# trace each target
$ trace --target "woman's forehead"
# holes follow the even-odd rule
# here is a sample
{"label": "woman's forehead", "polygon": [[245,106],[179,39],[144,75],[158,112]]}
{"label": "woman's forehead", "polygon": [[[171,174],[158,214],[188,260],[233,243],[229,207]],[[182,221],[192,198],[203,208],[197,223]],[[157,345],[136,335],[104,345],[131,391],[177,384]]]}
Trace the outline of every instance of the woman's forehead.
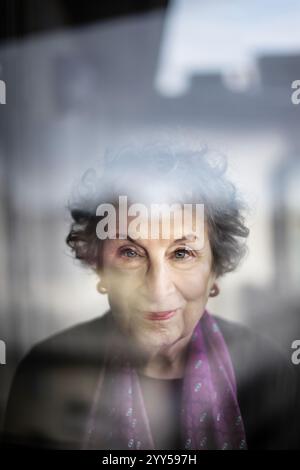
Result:
{"label": "woman's forehead", "polygon": [[204,240],[204,233],[206,229],[204,214],[204,210],[193,207],[186,208],[178,207],[170,210],[170,206],[166,205],[162,208],[157,206],[154,210],[136,211],[116,214],[116,230],[118,234],[118,238],[125,238],[129,236],[133,239],[137,237],[141,239],[149,240],[154,239],[163,239],[173,241],[176,239],[184,239],[187,241]]}
{"label": "woman's forehead", "polygon": [[[202,220],[197,226],[194,219],[185,225],[181,221],[181,231],[176,229],[172,220],[167,222],[165,217],[156,218],[157,226],[153,227],[154,221],[149,217],[142,217],[136,226],[134,216],[127,216],[127,227],[120,223],[118,218],[115,237],[109,237],[109,242],[116,246],[125,241],[138,244],[146,249],[167,248],[173,245],[183,243],[188,243],[193,245],[199,250],[204,249],[208,244],[208,237],[207,224]],[[134,225],[130,225],[133,221]]]}

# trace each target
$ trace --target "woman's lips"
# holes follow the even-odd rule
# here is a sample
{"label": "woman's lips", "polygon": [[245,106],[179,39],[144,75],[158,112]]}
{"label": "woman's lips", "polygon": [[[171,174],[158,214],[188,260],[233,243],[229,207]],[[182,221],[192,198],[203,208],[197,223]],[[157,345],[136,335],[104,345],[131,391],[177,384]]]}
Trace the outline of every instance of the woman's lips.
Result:
{"label": "woman's lips", "polygon": [[176,312],[179,309],[175,309],[175,310],[162,311],[158,312],[149,312],[148,317],[151,320],[166,320],[174,316]]}

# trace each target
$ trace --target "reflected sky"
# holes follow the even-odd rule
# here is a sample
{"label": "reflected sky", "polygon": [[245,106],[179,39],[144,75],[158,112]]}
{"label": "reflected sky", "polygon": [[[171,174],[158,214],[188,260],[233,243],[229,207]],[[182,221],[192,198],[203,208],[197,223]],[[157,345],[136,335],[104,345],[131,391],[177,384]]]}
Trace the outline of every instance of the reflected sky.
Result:
{"label": "reflected sky", "polygon": [[252,85],[256,84],[259,79],[255,61],[260,54],[300,53],[300,31],[299,27],[300,7],[300,0],[252,0],[251,2],[231,0],[224,1],[214,0],[174,0],[170,5],[166,21],[160,59],[160,66],[156,79],[156,86],[159,92],[166,95],[175,96],[184,93],[188,90],[191,76],[196,73],[222,72],[225,83],[230,87],[237,90],[246,89]]}

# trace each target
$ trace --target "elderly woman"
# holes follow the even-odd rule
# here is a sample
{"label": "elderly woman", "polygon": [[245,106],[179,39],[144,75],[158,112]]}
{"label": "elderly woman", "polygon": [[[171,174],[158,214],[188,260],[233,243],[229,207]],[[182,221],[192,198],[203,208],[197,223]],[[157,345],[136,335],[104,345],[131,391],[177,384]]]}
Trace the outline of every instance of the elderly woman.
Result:
{"label": "elderly woman", "polygon": [[102,316],[69,329],[36,346],[20,364],[12,386],[5,422],[6,438],[9,442],[58,448],[128,449],[215,449],[288,448],[296,445],[292,419],[295,390],[289,369],[275,349],[244,327],[213,316],[207,309],[208,300],[219,293],[219,280],[225,273],[235,270],[246,252],[245,241],[248,235],[243,213],[245,207],[234,186],[226,177],[226,163],[223,158],[211,160],[206,152],[176,152],[152,146],[141,150],[126,149],[114,157],[107,156],[99,174],[91,172],[85,182],[85,194],[70,207],[73,221],[67,240],[76,257],[96,272],[99,279],[97,288],[100,293],[108,296],[110,310]]}

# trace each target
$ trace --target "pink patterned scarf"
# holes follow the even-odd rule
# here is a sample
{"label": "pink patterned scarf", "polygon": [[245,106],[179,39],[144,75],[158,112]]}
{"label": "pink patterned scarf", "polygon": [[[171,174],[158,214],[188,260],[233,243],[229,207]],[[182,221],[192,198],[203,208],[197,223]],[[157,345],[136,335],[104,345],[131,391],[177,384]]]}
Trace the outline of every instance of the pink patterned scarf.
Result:
{"label": "pink patterned scarf", "polygon": [[[179,410],[181,426],[181,449],[191,450],[202,449],[247,449],[244,427],[237,399],[236,385],[232,363],[228,350],[221,332],[214,318],[206,310],[194,330],[189,344],[182,391],[181,406]],[[126,356],[120,357],[120,352],[116,351],[114,345],[114,353],[109,358],[101,374],[88,425],[84,448],[107,449],[155,449],[154,441],[137,372]]]}

